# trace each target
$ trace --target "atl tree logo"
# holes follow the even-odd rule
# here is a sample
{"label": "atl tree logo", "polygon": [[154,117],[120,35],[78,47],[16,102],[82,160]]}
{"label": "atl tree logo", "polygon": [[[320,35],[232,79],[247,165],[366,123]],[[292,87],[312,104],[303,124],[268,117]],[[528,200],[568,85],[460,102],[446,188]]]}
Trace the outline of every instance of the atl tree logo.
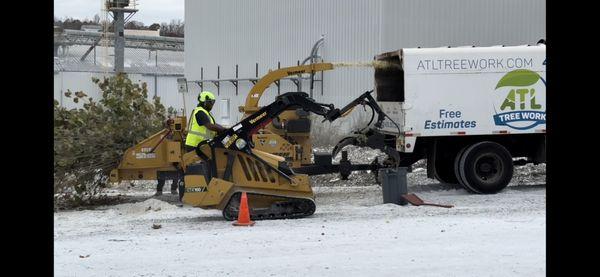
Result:
{"label": "atl tree logo", "polygon": [[507,126],[514,129],[521,130],[529,129],[541,124],[546,124],[545,101],[546,85],[544,79],[537,73],[533,71],[524,69],[520,69],[509,72],[503,76],[496,86],[495,91],[498,92],[498,101],[495,102],[500,106],[495,105],[496,114],[493,116],[496,126]]}

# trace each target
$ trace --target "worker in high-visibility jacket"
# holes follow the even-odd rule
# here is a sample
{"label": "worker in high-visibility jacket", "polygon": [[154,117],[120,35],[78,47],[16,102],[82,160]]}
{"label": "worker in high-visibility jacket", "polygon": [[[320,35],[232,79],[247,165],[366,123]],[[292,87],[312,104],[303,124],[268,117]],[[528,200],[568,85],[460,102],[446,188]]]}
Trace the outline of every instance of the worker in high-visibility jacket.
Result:
{"label": "worker in high-visibility jacket", "polygon": [[214,94],[208,91],[202,91],[198,97],[198,106],[193,111],[189,123],[187,136],[185,142],[185,150],[188,152],[193,151],[198,144],[203,141],[212,139],[217,134],[227,129],[217,123],[216,125],[214,118],[210,112],[212,109],[216,100]]}

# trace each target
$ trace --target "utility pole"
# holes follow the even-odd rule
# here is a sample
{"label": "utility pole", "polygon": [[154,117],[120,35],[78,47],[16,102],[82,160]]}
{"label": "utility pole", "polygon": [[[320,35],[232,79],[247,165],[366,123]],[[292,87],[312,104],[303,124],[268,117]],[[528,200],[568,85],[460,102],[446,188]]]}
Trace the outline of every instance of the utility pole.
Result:
{"label": "utility pole", "polygon": [[[115,52],[114,59],[114,70],[116,73],[120,73],[124,71],[124,50],[125,46],[124,29],[125,22],[135,14],[138,10],[134,8],[129,8],[130,0],[108,0],[106,3],[108,12],[109,11],[112,13],[114,21],[114,29],[115,39],[114,48]],[[127,17],[124,16],[128,13]]]}

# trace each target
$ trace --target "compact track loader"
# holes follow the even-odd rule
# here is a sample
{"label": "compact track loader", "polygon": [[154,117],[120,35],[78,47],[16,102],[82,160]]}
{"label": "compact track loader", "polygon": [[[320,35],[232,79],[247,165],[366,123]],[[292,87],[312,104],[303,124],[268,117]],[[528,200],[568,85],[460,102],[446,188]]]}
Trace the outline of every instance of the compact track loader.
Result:
{"label": "compact track loader", "polygon": [[[273,103],[262,108],[210,140],[201,142],[194,151],[184,154],[182,163],[184,182],[179,185],[180,196],[184,203],[201,208],[222,210],[225,219],[232,220],[238,215],[241,192],[247,192],[250,208],[250,215],[252,219],[296,218],[312,215],[315,211],[314,195],[307,175],[295,173],[288,165],[284,158],[254,148],[251,137],[280,114],[290,108],[298,108],[324,117],[324,120],[332,121],[344,115],[358,104],[375,105],[369,91],[342,109],[337,109],[331,104],[327,105],[316,102],[303,92],[290,92],[278,96]],[[381,124],[385,115],[382,111],[377,122]],[[388,146],[380,145],[382,151],[389,152]]]}

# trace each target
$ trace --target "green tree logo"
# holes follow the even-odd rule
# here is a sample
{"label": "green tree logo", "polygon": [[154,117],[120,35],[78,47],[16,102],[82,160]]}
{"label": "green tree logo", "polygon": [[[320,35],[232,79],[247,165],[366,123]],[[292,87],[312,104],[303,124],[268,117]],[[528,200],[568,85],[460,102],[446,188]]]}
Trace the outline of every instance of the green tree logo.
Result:
{"label": "green tree logo", "polygon": [[[512,128],[522,130],[531,128],[540,124],[545,124],[545,112],[544,105],[538,101],[536,93],[536,88],[542,88],[544,94],[546,82],[539,74],[533,71],[525,69],[519,69],[509,72],[500,79],[495,88],[496,91],[507,93],[501,102],[500,109],[502,113],[494,115],[494,120],[497,125],[501,125],[508,126]],[[544,86],[539,86],[540,80]]]}

